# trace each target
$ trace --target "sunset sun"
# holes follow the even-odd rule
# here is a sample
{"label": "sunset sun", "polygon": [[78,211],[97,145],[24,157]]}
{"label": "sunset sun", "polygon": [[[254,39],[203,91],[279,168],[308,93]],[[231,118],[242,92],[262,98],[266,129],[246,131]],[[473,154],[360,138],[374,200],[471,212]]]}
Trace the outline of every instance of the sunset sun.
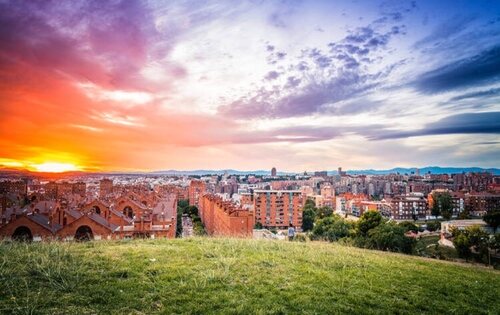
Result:
{"label": "sunset sun", "polygon": [[73,164],[69,163],[47,162],[44,163],[31,165],[36,171],[41,172],[48,172],[57,173],[71,171],[76,171],[80,168]]}

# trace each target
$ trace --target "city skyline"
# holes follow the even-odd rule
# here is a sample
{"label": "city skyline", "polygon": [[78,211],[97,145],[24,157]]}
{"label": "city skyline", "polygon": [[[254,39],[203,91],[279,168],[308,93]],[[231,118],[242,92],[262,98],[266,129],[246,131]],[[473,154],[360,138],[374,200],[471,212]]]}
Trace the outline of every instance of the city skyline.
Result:
{"label": "city skyline", "polygon": [[340,165],[345,169],[386,169],[394,167],[422,167],[431,165],[494,168],[500,166],[500,31],[500,3],[493,1],[334,1],[306,1],[244,2],[207,1],[201,5],[195,1],[113,1],[30,2],[6,1],[0,3],[0,148],[0,166],[52,172],[69,170],[106,171],[216,169],[267,170],[276,165],[278,171],[331,170]]}

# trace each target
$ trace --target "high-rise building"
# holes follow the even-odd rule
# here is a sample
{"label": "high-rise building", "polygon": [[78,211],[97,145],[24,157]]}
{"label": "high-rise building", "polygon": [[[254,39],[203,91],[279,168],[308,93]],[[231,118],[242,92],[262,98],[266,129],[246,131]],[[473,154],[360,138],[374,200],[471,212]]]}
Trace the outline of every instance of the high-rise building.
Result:
{"label": "high-rise building", "polygon": [[110,179],[105,178],[100,181],[100,197],[102,198],[112,193],[113,189],[113,181]]}
{"label": "high-rise building", "polygon": [[301,191],[283,190],[254,190],[254,197],[255,221],[261,223],[264,227],[273,228],[286,228],[291,224],[296,227],[302,227],[302,211],[305,203],[305,199]]}
{"label": "high-rise building", "polygon": [[342,171],[342,167],[339,167],[338,170],[338,175],[340,176],[344,176],[345,174],[346,173]]}
{"label": "high-rise building", "polygon": [[276,177],[277,175],[277,171],[275,167],[274,166],[271,170],[271,176]]}
{"label": "high-rise building", "polygon": [[189,205],[196,206],[198,206],[200,197],[204,194],[206,190],[206,186],[204,182],[203,181],[193,180],[190,184],[188,191],[189,199]]}

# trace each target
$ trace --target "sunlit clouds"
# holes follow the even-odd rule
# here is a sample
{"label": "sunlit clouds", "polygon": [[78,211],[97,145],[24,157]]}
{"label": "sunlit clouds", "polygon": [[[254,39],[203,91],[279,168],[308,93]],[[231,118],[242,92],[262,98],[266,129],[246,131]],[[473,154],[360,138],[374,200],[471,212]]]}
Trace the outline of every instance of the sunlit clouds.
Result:
{"label": "sunlit clouds", "polygon": [[0,2],[0,165],[50,171],[79,170],[140,170],[213,168],[264,169],[274,166],[291,171],[344,168],[374,168],[429,165],[498,167],[500,152],[500,85],[500,32],[500,8],[497,2],[443,1],[436,3],[420,1],[313,1],[240,2],[224,1],[74,1],[38,2],[13,0]]}

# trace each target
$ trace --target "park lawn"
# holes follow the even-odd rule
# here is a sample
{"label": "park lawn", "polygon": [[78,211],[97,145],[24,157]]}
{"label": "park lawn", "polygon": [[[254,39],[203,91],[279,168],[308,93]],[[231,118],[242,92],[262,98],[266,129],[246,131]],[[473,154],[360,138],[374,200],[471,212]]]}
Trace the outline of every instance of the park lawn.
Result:
{"label": "park lawn", "polygon": [[171,314],[298,314],[347,313],[410,314],[415,313],[498,314],[500,307],[500,272],[482,267],[363,249],[321,242],[294,242],[208,238],[192,238],[168,240],[100,241],[84,243],[0,243],[0,314]]}

